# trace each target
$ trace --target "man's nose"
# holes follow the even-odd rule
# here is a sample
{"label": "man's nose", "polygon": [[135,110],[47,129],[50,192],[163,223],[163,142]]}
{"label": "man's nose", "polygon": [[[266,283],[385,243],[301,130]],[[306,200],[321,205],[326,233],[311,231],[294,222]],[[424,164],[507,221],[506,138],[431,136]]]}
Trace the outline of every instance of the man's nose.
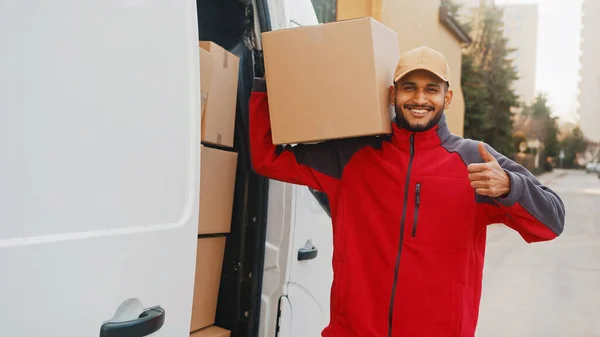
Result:
{"label": "man's nose", "polygon": [[427,103],[427,99],[425,94],[424,92],[419,90],[419,91],[416,92],[413,101],[414,99],[415,104],[422,105],[426,104]]}

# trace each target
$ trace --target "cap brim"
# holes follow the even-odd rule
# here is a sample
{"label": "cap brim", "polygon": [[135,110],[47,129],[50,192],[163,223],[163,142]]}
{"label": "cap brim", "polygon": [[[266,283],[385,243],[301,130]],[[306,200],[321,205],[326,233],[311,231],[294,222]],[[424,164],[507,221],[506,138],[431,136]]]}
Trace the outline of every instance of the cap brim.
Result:
{"label": "cap brim", "polygon": [[407,75],[407,74],[416,70],[424,70],[430,72],[435,75],[439,78],[445,82],[449,82],[448,78],[447,78],[439,73],[428,68],[424,67],[415,67],[410,69],[409,69],[399,75],[394,79],[394,83],[396,83],[398,80]]}

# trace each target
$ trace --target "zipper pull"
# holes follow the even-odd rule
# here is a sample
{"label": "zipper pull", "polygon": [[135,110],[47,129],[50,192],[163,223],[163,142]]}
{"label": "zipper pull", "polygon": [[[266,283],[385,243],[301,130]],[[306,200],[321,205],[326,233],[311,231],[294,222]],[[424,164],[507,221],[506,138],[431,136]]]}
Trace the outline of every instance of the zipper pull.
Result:
{"label": "zipper pull", "polygon": [[420,205],[420,187],[421,187],[420,183],[417,183],[416,186],[416,204],[419,205]]}

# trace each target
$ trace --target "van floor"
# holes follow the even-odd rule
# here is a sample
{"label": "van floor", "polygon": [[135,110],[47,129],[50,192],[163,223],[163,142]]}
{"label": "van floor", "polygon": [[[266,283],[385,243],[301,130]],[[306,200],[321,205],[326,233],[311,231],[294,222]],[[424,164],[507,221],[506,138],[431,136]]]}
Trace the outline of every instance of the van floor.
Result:
{"label": "van floor", "polygon": [[258,176],[251,171],[248,141],[248,103],[255,74],[255,60],[259,60],[256,75],[262,77],[262,55],[254,49],[253,13],[252,0],[197,0],[198,25],[199,39],[213,41],[240,58],[234,145],[234,149],[238,154],[238,163],[234,196],[231,230],[227,237],[215,324],[231,331],[231,337],[246,337],[258,335],[266,227],[266,215],[268,195],[268,180]]}

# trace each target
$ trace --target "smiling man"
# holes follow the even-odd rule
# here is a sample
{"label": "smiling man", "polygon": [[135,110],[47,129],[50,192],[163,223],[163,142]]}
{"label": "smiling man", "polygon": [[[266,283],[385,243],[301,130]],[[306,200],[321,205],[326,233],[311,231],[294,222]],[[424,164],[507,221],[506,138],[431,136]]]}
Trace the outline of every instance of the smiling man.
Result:
{"label": "smiling man", "polygon": [[261,79],[256,79],[250,104],[250,144],[253,167],[257,173],[274,179],[308,186],[326,193],[330,201],[334,241],[333,265],[334,279],[332,284],[330,322],[323,332],[324,337],[473,337],[477,326],[487,225],[494,223],[503,223],[518,232],[526,242],[548,241],[560,235],[564,228],[565,208],[559,196],[541,183],[526,169],[497,152],[488,145],[451,134],[446,123],[444,110],[451,104],[450,71],[444,56],[431,48],[419,47],[401,55],[390,90],[390,104],[395,107],[396,117],[392,124],[393,133],[387,136],[344,139],[309,145],[288,146],[281,151],[272,144],[266,83]]}
{"label": "smiling man", "polygon": [[449,87],[449,75],[450,71],[443,55],[427,47],[419,47],[403,54],[397,67],[394,81],[395,85],[390,86],[390,96],[392,105],[395,106],[397,118],[396,122],[401,127],[414,132],[426,131],[434,127],[442,119],[444,111],[450,104],[454,93]]}

